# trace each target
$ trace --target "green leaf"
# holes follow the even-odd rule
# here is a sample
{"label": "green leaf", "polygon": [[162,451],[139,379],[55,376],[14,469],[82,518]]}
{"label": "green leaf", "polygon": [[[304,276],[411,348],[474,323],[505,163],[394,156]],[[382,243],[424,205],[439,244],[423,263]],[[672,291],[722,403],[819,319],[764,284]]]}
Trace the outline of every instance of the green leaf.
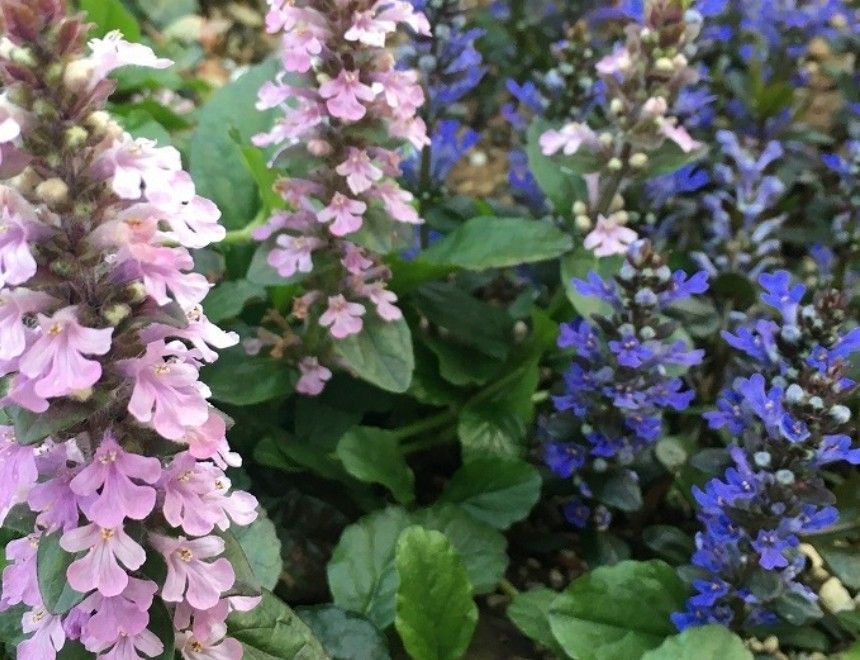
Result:
{"label": "green leaf", "polygon": [[578,199],[586,197],[581,190],[583,186],[581,178],[569,172],[562,170],[558,163],[542,153],[539,141],[542,134],[551,128],[551,124],[539,118],[533,122],[528,131],[528,137],[527,152],[530,170],[541,189],[551,202],[556,211],[564,215],[570,215],[574,202]]}
{"label": "green leaf", "polygon": [[365,618],[332,605],[300,608],[295,612],[312,631],[333,660],[389,660],[386,639],[374,625]]}
{"label": "green leaf", "polygon": [[261,604],[248,612],[234,612],[227,620],[228,634],[242,643],[245,651],[244,660],[325,660],[330,657],[308,627],[285,603],[268,591],[263,591]]}
{"label": "green leaf", "polygon": [[638,511],[641,507],[643,502],[640,484],[636,475],[627,469],[607,475],[601,475],[599,481],[594,488],[596,498],[608,506],[629,512]]}
{"label": "green leaf", "polygon": [[487,383],[492,377],[500,371],[500,366],[498,359],[477,352],[471,348],[424,333],[420,337],[420,341],[436,356],[439,366],[439,375],[448,382],[456,386],[479,385]]}
{"label": "green leaf", "polygon": [[642,538],[645,545],[666,560],[678,564],[687,563],[695,548],[692,539],[679,528],[668,525],[653,525],[643,529]]}
{"label": "green leaf", "polygon": [[78,640],[66,640],[61,650],[57,652],[55,660],[93,660],[97,657],[95,653],[88,651]]}
{"label": "green leaf", "polygon": [[832,545],[816,545],[816,548],[832,571],[847,588],[854,590],[860,590],[860,549],[847,545],[830,544]]}
{"label": "green leaf", "polygon": [[468,403],[461,411],[458,426],[458,434],[463,451],[463,457],[465,462],[488,456],[519,458],[524,455],[527,425],[531,420],[534,408],[532,397],[537,388],[539,377],[538,363],[536,359],[519,367],[495,383],[491,394],[477,397]]}
{"label": "green leaf", "polygon": [[39,590],[45,607],[48,611],[54,614],[64,614],[81,601],[86,595],[74,590],[68,583],[66,573],[69,566],[77,557],[62,549],[59,544],[59,540],[62,534],[59,532],[48,535],[43,535],[39,541],[36,560]]}
{"label": "green leaf", "polygon": [[212,200],[223,212],[222,222],[229,230],[242,229],[255,218],[261,206],[257,182],[246,166],[242,151],[231,136],[230,128],[235,128],[246,144],[253,135],[268,129],[273,124],[274,112],[259,112],[255,107],[257,91],[263,83],[274,78],[279,64],[272,60],[254,67],[238,79],[219,90],[199,112],[199,124],[191,138],[189,155],[191,172],[199,194]]}
{"label": "green leaf", "polygon": [[573,282],[576,279],[586,280],[589,272],[594,271],[605,280],[615,275],[623,262],[623,257],[617,256],[602,258],[598,258],[591,251],[580,248],[561,259],[561,276],[568,298],[579,315],[585,318],[589,318],[594,314],[607,314],[611,312],[610,306],[605,302],[595,297],[585,296],[578,292]]}
{"label": "green leaf", "polygon": [[248,302],[256,299],[265,300],[266,296],[266,291],[264,286],[243,279],[223,282],[211,290],[204,301],[203,305],[207,316],[212,323],[219,323],[224,320],[234,318],[240,314]]}
{"label": "green leaf", "polygon": [[431,263],[446,264],[477,271],[495,268],[503,268],[557,258],[572,249],[573,243],[571,237],[549,223],[530,219],[481,216],[471,219],[423,253],[422,258]]}
{"label": "green leaf", "polygon": [[396,555],[396,568],[401,582],[397,590],[395,626],[408,653],[415,660],[456,660],[463,657],[469,645],[477,622],[478,612],[474,602],[467,573],[458,555],[444,534],[415,526],[404,531],[397,542]]}
{"label": "green leaf", "polygon": [[236,526],[231,528],[236,539],[239,543],[255,576],[263,588],[271,590],[277,585],[284,565],[281,558],[281,544],[274,525],[264,511],[260,509],[257,520],[246,526]]}
{"label": "green leaf", "polygon": [[651,178],[671,173],[690,163],[700,159],[707,154],[707,148],[702,148],[689,152],[684,152],[677,144],[670,140],[666,140],[657,150],[649,154],[649,159],[643,175],[647,178]]}
{"label": "green leaf", "polygon": [[415,512],[412,517],[414,523],[426,529],[434,530],[444,533],[453,546],[463,563],[475,593],[480,594],[492,592],[503,578],[508,562],[506,551],[506,540],[500,532],[489,525],[475,519],[458,506],[451,504],[444,504]]}
{"label": "green leaf", "polygon": [[709,625],[700,627],[689,628],[680,634],[668,638],[657,649],[647,652],[642,656],[642,660],[753,660],[753,655],[745,646],[740,638],[725,627],[718,625]]}
{"label": "green leaf", "polygon": [[414,360],[410,328],[404,319],[390,323],[373,315],[366,319],[361,333],[336,342],[335,350],[346,366],[359,377],[387,391],[403,394],[408,389],[411,382]]}
{"label": "green leaf", "polygon": [[287,396],[293,391],[295,380],[295,372],[287,367],[286,363],[262,355],[250,357],[240,345],[220,352],[219,361],[202,369],[202,379],[211,388],[213,399],[225,403],[241,406],[256,404]]}
{"label": "green leaf", "polygon": [[349,235],[350,241],[372,252],[383,255],[397,252],[401,252],[409,247],[414,237],[414,226],[394,221],[384,209],[378,206],[370,206],[364,214],[361,228],[356,232]]}
{"label": "green leaf", "polygon": [[259,596],[262,590],[260,579],[254,570],[242,545],[234,534],[232,528],[219,533],[225,544],[225,549],[222,556],[229,560],[235,572],[235,582],[228,595],[249,596]]}
{"label": "green leaf", "polygon": [[446,330],[454,340],[480,353],[499,359],[504,360],[509,352],[512,339],[514,321],[505,310],[479,300],[454,283],[434,283],[423,286],[415,293],[414,300],[417,308],[431,323]]}
{"label": "green leaf", "polygon": [[336,453],[349,474],[363,482],[380,484],[386,487],[401,504],[408,504],[414,501],[414,476],[402,453],[397,435],[390,431],[368,427],[360,427],[351,430],[342,437],[337,446]]}
{"label": "green leaf", "polygon": [[535,467],[523,461],[494,457],[476,459],[462,466],[452,477],[439,501],[457,503],[477,519],[487,523],[498,529],[505,529],[527,516],[539,498],[542,483],[540,475]]}
{"label": "green leaf", "polygon": [[177,19],[189,15],[199,13],[200,9],[197,0],[137,0],[135,4],[153,23],[162,28],[165,27]]}
{"label": "green leaf", "polygon": [[74,426],[88,418],[93,413],[87,406],[71,401],[58,401],[51,406],[47,412],[37,414],[13,405],[6,406],[5,411],[14,425],[16,442],[23,445],[31,445],[39,443],[49,436],[57,434]]}
{"label": "green leaf", "polygon": [[86,12],[88,21],[94,23],[96,27],[89,36],[94,37],[101,37],[114,30],[119,30],[128,42],[137,42],[141,40],[141,32],[139,24],[132,14],[127,10],[119,0],[80,0],[80,9]]}
{"label": "green leaf", "polygon": [[687,592],[686,587],[671,567],[659,560],[644,562],[624,561],[610,567],[598,568],[574,581],[554,602],[550,611],[550,623],[553,634],[568,655],[579,660],[638,660],[646,651],[658,647],[666,637],[676,632],[669,618],[671,613],[683,608]]}
{"label": "green leaf", "polygon": [[517,627],[524,634],[529,638],[554,651],[556,655],[567,657],[553,635],[549,623],[549,612],[552,604],[558,596],[558,593],[548,588],[541,587],[516,594],[507,609],[507,616]]}
{"label": "green leaf", "polygon": [[402,531],[410,525],[409,516],[402,508],[390,507],[365,517],[346,528],[333,552],[327,568],[329,586],[335,604],[347,610],[364,615],[383,631],[394,621],[394,597],[397,590],[398,578],[394,563],[396,542]]}
{"label": "green leaf", "polygon": [[175,632],[172,620],[170,614],[161,598],[155,597],[149,612],[150,619],[147,627],[155,634],[164,645],[164,651],[158,656],[153,660],[173,660],[175,657]]}

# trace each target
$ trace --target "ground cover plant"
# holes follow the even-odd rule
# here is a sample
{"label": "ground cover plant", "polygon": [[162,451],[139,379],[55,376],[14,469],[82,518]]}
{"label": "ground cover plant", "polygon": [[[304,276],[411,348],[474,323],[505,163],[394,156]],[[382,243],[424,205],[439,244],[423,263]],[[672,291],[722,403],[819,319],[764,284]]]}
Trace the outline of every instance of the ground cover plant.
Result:
{"label": "ground cover plant", "polygon": [[0,598],[0,652],[21,660],[492,659],[860,658],[860,276],[860,92],[857,74],[860,10],[852,0],[622,0],[611,2],[416,0],[0,0],[0,533],[4,549]]}

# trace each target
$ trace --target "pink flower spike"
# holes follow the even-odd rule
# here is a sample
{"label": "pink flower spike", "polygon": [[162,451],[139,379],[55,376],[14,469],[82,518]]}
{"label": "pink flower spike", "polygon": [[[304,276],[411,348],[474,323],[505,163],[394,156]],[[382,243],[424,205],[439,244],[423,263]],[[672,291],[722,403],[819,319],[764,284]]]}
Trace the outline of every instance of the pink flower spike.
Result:
{"label": "pink flower spike", "polygon": [[319,322],[322,327],[330,327],[330,334],[336,339],[342,339],[361,332],[363,325],[362,316],[366,313],[366,309],[362,304],[348,302],[343,295],[339,294],[328,298],[328,309],[321,315]]}
{"label": "pink flower spike", "polygon": [[210,536],[194,539],[187,539],[182,536],[175,538],[158,535],[151,535],[151,543],[164,557],[167,563],[168,571],[162,591],[162,598],[168,602],[181,602],[185,599],[194,609],[207,610],[217,605],[222,594],[233,586],[235,579],[233,568],[229,561],[222,557],[211,562],[203,561],[218,556],[224,552],[224,542],[220,537]]}
{"label": "pink flower spike", "polygon": [[362,215],[367,209],[367,205],[363,202],[351,199],[337,191],[332,198],[328,206],[318,212],[317,217],[320,223],[327,223],[334,220],[329,230],[333,235],[341,237],[356,231],[362,226]]}
{"label": "pink flower spike", "polygon": [[355,122],[361,120],[366,115],[366,108],[360,101],[370,102],[375,99],[376,94],[371,87],[361,82],[358,73],[354,71],[342,70],[336,78],[321,85],[319,89],[320,96],[327,100],[326,105],[332,116],[348,122]]}
{"label": "pink flower spike", "polygon": [[353,15],[352,26],[345,32],[344,37],[347,41],[357,41],[370,46],[381,48],[385,46],[387,35],[396,29],[396,25],[394,21],[375,18],[373,9],[366,11],[356,11]]}
{"label": "pink flower spike", "polygon": [[374,165],[366,151],[350,146],[347,159],[336,168],[336,172],[342,176],[346,177],[347,183],[353,194],[360,194],[367,191],[375,181],[379,181],[383,175],[383,171]]}
{"label": "pink flower spike", "polygon": [[362,294],[369,298],[376,307],[377,314],[385,321],[393,322],[401,319],[403,315],[400,309],[395,304],[398,299],[396,294],[386,288],[382,282],[377,282],[365,286],[361,291]]}
{"label": "pink flower spike", "polygon": [[62,466],[54,478],[34,484],[27,497],[27,503],[33,511],[40,512],[36,519],[36,523],[50,531],[57,529],[67,531],[78,526],[82,501],[71,489],[70,484],[75,475],[75,471]]}
{"label": "pink flower spike", "polygon": [[318,396],[323,390],[327,381],[331,379],[333,373],[329,369],[321,365],[316,357],[305,357],[299,362],[300,378],[296,385],[296,390],[298,393],[310,396]]}
{"label": "pink flower spike", "polygon": [[406,24],[414,31],[422,35],[427,36],[431,36],[431,28],[429,22],[423,13],[415,10],[413,6],[408,2],[401,0],[392,1],[390,0],[377,0],[373,8],[375,10],[381,10],[378,16],[378,20],[387,20]]}
{"label": "pink flower spike", "polygon": [[130,579],[120,564],[129,570],[137,570],[146,561],[146,554],[143,548],[126,534],[121,525],[115,528],[104,528],[92,523],[67,532],[60,538],[60,546],[68,552],[74,553],[89,550],[84,557],[73,562],[67,569],[67,579],[73,588],[82,593],[87,593],[95,589],[104,596],[109,597],[117,596],[125,590]]}
{"label": "pink flower spike", "polygon": [[609,76],[617,74],[623,75],[629,71],[632,65],[632,61],[630,54],[625,46],[618,46],[615,51],[605,56],[597,63],[595,67],[599,74],[605,76]]}
{"label": "pink flower spike", "polygon": [[0,290],[0,360],[10,360],[18,357],[24,352],[30,332],[24,322],[24,317],[35,312],[42,312],[58,301],[47,294],[22,288],[9,291]]}
{"label": "pink flower spike", "polygon": [[147,345],[146,352],[142,358],[123,361],[120,366],[135,381],[128,407],[129,411],[140,422],[151,425],[160,435],[170,440],[179,440],[185,435],[187,427],[202,424],[209,418],[209,407],[206,401],[209,391],[198,379],[198,370],[193,360],[187,358],[187,349],[179,341],[166,344],[162,341],[156,341]]}
{"label": "pink flower spike", "polygon": [[46,398],[65,396],[91,387],[101,378],[102,368],[100,362],[84,359],[84,355],[106,355],[111,349],[112,328],[96,329],[84,327],[77,322],[77,307],[68,307],[54,313],[51,317],[39,314],[38,319],[41,335],[22,357],[19,366],[21,373],[35,381],[34,388],[36,395]]}
{"label": "pink flower spike", "polygon": [[163,643],[152,631],[145,629],[134,635],[121,635],[115,643],[95,646],[92,650],[99,652],[98,660],[140,660],[141,655],[151,658],[162,655],[164,651]]}
{"label": "pink flower spike", "polygon": [[380,199],[381,199],[386,210],[395,221],[415,225],[424,224],[416,209],[411,205],[415,198],[410,192],[400,188],[395,182],[387,181],[373,187],[373,194]]}
{"label": "pink flower spike", "polygon": [[284,35],[282,42],[282,62],[286,71],[298,73],[307,73],[311,67],[313,58],[320,55],[323,47],[320,37],[325,35],[321,31],[306,23],[301,23]]}
{"label": "pink flower spike", "polygon": [[660,129],[662,134],[677,144],[684,153],[689,153],[701,147],[701,143],[692,138],[683,126],[675,126],[669,121],[665,120],[661,122]]}
{"label": "pink flower spike", "polygon": [[214,409],[210,409],[209,416],[204,424],[197,426],[188,427],[182,441],[188,444],[188,453],[199,460],[207,460],[217,456],[223,447],[227,444],[226,437],[226,423],[223,417]]}
{"label": "pink flower spike", "polygon": [[17,121],[10,117],[8,117],[1,122],[0,123],[0,144],[4,144],[12,142],[20,136],[21,132],[21,128]]}
{"label": "pink flower spike", "polygon": [[65,645],[66,637],[60,616],[50,614],[41,604],[32,610],[25,613],[21,620],[22,630],[25,634],[34,633],[31,637],[18,644],[16,656],[17,660],[54,660],[58,651]]}
{"label": "pink flower spike", "polygon": [[282,278],[291,278],[296,272],[305,273],[311,272],[313,267],[312,252],[323,244],[320,240],[311,236],[293,236],[286,234],[280,234],[276,240],[277,247],[272,249],[267,258],[268,264],[274,268]]}
{"label": "pink flower spike", "polygon": [[223,632],[219,635],[215,634],[205,638],[198,638],[190,631],[177,633],[176,642],[183,660],[240,660],[243,656],[243,647],[235,638],[223,637]]}
{"label": "pink flower spike", "polygon": [[169,68],[173,64],[171,60],[157,57],[151,49],[143,44],[127,42],[119,30],[111,31],[101,39],[94,39],[89,42],[91,53],[88,60],[93,67],[90,89],[103,80],[114,70],[122,67],[131,65],[159,69]]}
{"label": "pink flower spike", "polygon": [[11,508],[15,504],[26,499],[26,495],[39,478],[34,447],[19,444],[16,438],[13,427],[0,425],[0,525],[3,521]]}
{"label": "pink flower spike", "polygon": [[543,155],[552,156],[562,149],[565,155],[573,155],[583,146],[594,146],[598,143],[596,136],[592,130],[584,124],[574,122],[566,125],[560,131],[550,130],[542,134],[539,141]]}
{"label": "pink flower spike", "polygon": [[29,241],[44,233],[44,229],[40,228],[34,211],[27,201],[11,188],[0,187],[0,287],[24,283],[36,274],[37,264],[30,250]]}
{"label": "pink flower spike", "polygon": [[91,463],[78,473],[70,483],[71,490],[77,495],[83,497],[97,495],[94,499],[84,506],[87,517],[93,522],[104,528],[115,528],[126,518],[142,520],[155,508],[155,488],[134,484],[133,478],[149,484],[155,484],[161,476],[160,460],[129,453],[122,449],[111,434],[106,434],[95,454]]}
{"label": "pink flower spike", "polygon": [[5,552],[6,561],[11,562],[4,568],[2,576],[2,600],[0,606],[4,610],[11,606],[22,603],[30,607],[38,607],[41,603],[41,595],[39,589],[37,577],[36,557],[41,533],[33,533],[23,538],[12,540],[6,545]]}
{"label": "pink flower spike", "polygon": [[212,286],[202,273],[189,272],[193,266],[193,258],[184,247],[175,248],[146,244],[129,244],[120,252],[120,259],[124,261],[129,271],[130,277],[142,279],[147,293],[160,305],[166,305],[174,300],[185,308],[201,303],[205,298]]}
{"label": "pink flower spike", "polygon": [[126,588],[121,594],[108,598],[95,591],[87,597],[77,606],[80,611],[93,615],[84,626],[84,635],[109,647],[120,636],[135,635],[144,630],[149,622],[148,612],[152,604],[154,595],[157,591],[157,585],[152,581],[130,577]]}
{"label": "pink flower spike", "polygon": [[600,215],[596,227],[585,237],[584,247],[594,252],[595,256],[602,257],[626,253],[629,245],[638,239],[638,235],[634,230],[619,224]]}

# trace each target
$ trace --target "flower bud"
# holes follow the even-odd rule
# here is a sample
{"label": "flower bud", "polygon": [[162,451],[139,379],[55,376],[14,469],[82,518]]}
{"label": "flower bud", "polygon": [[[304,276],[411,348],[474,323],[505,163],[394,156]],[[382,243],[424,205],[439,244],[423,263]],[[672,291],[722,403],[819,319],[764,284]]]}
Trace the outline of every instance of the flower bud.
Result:
{"label": "flower bud", "polygon": [[126,292],[128,296],[129,303],[134,304],[138,304],[144,301],[148,296],[146,288],[143,282],[139,280],[137,280],[130,283],[126,286]]}
{"label": "flower bud", "polygon": [[614,98],[610,103],[609,109],[612,114],[617,115],[621,114],[624,109],[624,105],[622,101],[618,98]]}
{"label": "flower bud", "polygon": [[583,215],[588,213],[588,209],[587,205],[583,202],[579,200],[573,203],[572,210],[575,215]]}
{"label": "flower bud", "polygon": [[44,181],[37,186],[35,191],[38,197],[45,203],[51,207],[57,207],[66,204],[69,200],[69,186],[62,180],[55,177]]}
{"label": "flower bud", "polygon": [[633,154],[630,158],[628,162],[630,166],[634,169],[642,169],[648,164],[649,160],[648,156],[645,153],[639,152]]}
{"label": "flower bud", "polygon": [[620,171],[623,167],[623,163],[617,157],[613,157],[607,164],[607,169],[614,172]]}
{"label": "flower bud", "polygon": [[851,419],[851,411],[846,405],[837,405],[830,408],[829,415],[834,422],[840,425],[845,424]]}
{"label": "flower bud", "polygon": [[575,216],[574,221],[576,228],[583,232],[591,230],[593,226],[592,219],[588,216],[583,214]]}
{"label": "flower bud", "polygon": [[601,145],[605,147],[609,147],[613,144],[614,138],[612,134],[608,132],[604,132],[599,135],[598,141]]}
{"label": "flower bud", "polygon": [[94,70],[93,63],[85,59],[79,59],[71,62],[67,65],[63,75],[63,85],[70,91],[76,94],[81,94],[87,90],[91,82]]}
{"label": "flower bud", "polygon": [[819,593],[822,603],[829,611],[835,613],[854,610],[855,606],[853,599],[848,591],[838,578],[832,576],[820,588]]}
{"label": "flower bud", "polygon": [[36,67],[37,63],[30,49],[22,47],[14,47],[10,53],[10,60],[16,64],[29,68]]}
{"label": "flower bud", "polygon": [[107,307],[102,311],[102,315],[109,324],[113,327],[117,327],[133,312],[129,305],[122,303],[116,303]]}
{"label": "flower bud", "polygon": [[654,65],[656,70],[660,72],[670,73],[674,70],[674,66],[673,61],[665,57],[660,57],[662,58],[657,59]]}
{"label": "flower bud", "polygon": [[74,126],[66,131],[64,135],[64,145],[68,150],[77,151],[85,145],[89,137],[89,135],[86,129],[80,126]]}

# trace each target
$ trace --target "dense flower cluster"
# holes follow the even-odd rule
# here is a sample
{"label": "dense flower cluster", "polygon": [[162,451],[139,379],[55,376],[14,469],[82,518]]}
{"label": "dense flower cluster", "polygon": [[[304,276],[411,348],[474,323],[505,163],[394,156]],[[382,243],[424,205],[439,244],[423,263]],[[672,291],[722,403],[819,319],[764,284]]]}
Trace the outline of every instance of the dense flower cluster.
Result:
{"label": "dense flower cluster", "polygon": [[[83,54],[86,28],[80,17],[67,17],[64,0],[2,0],[0,4],[7,39],[0,54],[3,180],[0,186],[0,376],[6,377],[7,393],[0,403],[15,424],[0,427],[0,520],[14,520],[33,531],[7,545],[0,608],[19,607],[26,639],[17,646],[19,660],[49,660],[72,639],[104,659],[154,657],[163,653],[171,622],[183,657],[241,658],[241,644],[225,636],[228,612],[253,606],[256,599],[234,597],[234,568],[225,556],[224,534],[233,523],[244,525],[255,519],[257,501],[248,493],[232,492],[224,470],[240,461],[226,446],[226,420],[207,402],[208,388],[197,379],[200,367],[238,339],[209,323],[200,306],[211,285],[193,271],[189,248],[200,248],[222,238],[218,209],[199,196],[175,149],[128,136],[102,109],[115,84],[107,78],[112,70],[131,64],[162,69],[172,64],[141,45],[127,43],[117,32],[89,42],[89,55]],[[37,576],[67,584],[77,597],[48,601]],[[55,576],[40,573],[69,565]]]}
{"label": "dense flower cluster", "polygon": [[[707,277],[703,271],[688,278],[683,271],[672,271],[646,240],[632,244],[626,259],[614,281],[606,282],[592,271],[586,281],[577,281],[575,285],[581,295],[594,297],[611,307],[611,312],[605,315],[595,314],[591,320],[580,319],[562,327],[558,346],[575,349],[576,355],[564,378],[564,392],[553,399],[558,414],[544,427],[549,436],[562,435],[545,446],[545,460],[554,473],[563,478],[573,477],[583,499],[591,499],[597,485],[609,483],[616,474],[635,483],[638,479],[631,468],[637,458],[662,436],[664,410],[686,410],[694,396],[679,375],[684,369],[702,362],[703,350],[692,350],[687,342],[674,336],[678,326],[661,315],[664,310],[678,301],[708,290]],[[581,527],[588,523],[592,513],[582,498],[576,498],[567,505],[564,513],[572,523]],[[583,441],[569,441],[563,434],[575,432],[578,424]],[[599,511],[598,524],[608,524],[607,512]]]}
{"label": "dense flower cluster", "polygon": [[600,256],[623,253],[638,236],[637,232],[625,225],[630,217],[620,196],[630,181],[646,171],[652,158],[673,148],[689,155],[701,147],[679,120],[676,104],[681,90],[698,80],[698,72],[688,63],[689,50],[701,27],[701,15],[685,12],[682,1],[665,0],[648,4],[642,23],[634,22],[626,27],[626,42],[618,45],[594,66],[602,87],[605,126],[572,121],[560,129],[547,131],[540,138],[541,150],[547,155],[561,154],[577,161],[575,169],[588,174],[590,193],[587,202],[581,201],[575,212],[577,226],[584,231],[591,230],[586,239],[586,246]]}
{"label": "dense flower cluster", "polygon": [[793,283],[787,270],[760,276],[764,303],[777,310],[778,320],[764,318],[723,336],[756,371],[747,377],[738,377],[717,401],[717,409],[704,415],[713,429],[727,429],[735,441],[730,448],[732,466],[701,489],[694,489],[704,530],[697,535],[693,562],[703,573],[694,583],[697,594],[690,599],[687,611],[672,616],[678,628],[714,622],[742,627],[774,622],[788,598],[800,598],[813,604],[818,596],[803,580],[805,557],[799,547],[802,534],[823,530],[837,522],[838,514],[820,469],[836,462],[860,463],[860,449],[853,445],[850,428],[851,412],[845,403],[857,384],[845,375],[850,356],[860,350],[860,329],[845,331],[846,296],[834,290],[817,292],[810,303],[804,304],[805,286]]}
{"label": "dense flower cluster", "polygon": [[[254,237],[271,245],[267,260],[282,278],[304,279],[304,294],[295,300],[291,317],[303,328],[298,334],[287,326],[290,348],[300,357],[299,393],[318,395],[331,375],[332,343],[362,332],[369,305],[384,322],[401,319],[396,295],[385,287],[390,273],[379,256],[362,245],[366,240],[365,225],[372,225],[372,232],[390,235],[397,232],[397,224],[414,225],[423,222],[412,205],[413,196],[394,181],[400,174],[398,146],[407,141],[418,151],[428,144],[425,122],[416,114],[425,99],[415,71],[395,68],[395,58],[385,44],[403,23],[419,34],[430,34],[427,19],[407,2],[372,0],[345,2],[269,0],[268,31],[282,34],[282,74],[259,90],[259,109],[280,108],[284,113],[270,132],[255,137],[257,146],[276,146],[275,160],[303,151],[311,157],[304,174],[284,177],[275,186],[291,210],[276,212],[263,227],[257,229]],[[286,76],[305,76],[306,85],[298,86],[286,82]]]}
{"label": "dense flower cluster", "polygon": [[404,178],[411,190],[423,194],[436,190],[445,183],[452,169],[477,142],[479,137],[474,130],[464,127],[456,117],[456,106],[480,83],[486,72],[480,52],[475,47],[476,40],[483,36],[483,30],[466,27],[466,17],[459,0],[410,0],[415,10],[424,14],[430,25],[430,34],[416,33],[409,44],[399,50],[400,66],[417,69],[422,86],[429,101],[420,111],[431,135],[431,144],[407,157],[402,164]]}
{"label": "dense flower cluster", "polygon": [[785,152],[778,141],[770,141],[759,149],[742,146],[739,137],[730,131],[718,131],[716,137],[722,157],[713,167],[711,179],[716,187],[715,191],[701,195],[701,212],[710,218],[703,250],[693,253],[693,258],[714,277],[725,272],[743,273],[753,278],[779,264],[782,246],[778,234],[786,216],[773,211],[782,197],[786,187],[777,176],[767,173]]}

